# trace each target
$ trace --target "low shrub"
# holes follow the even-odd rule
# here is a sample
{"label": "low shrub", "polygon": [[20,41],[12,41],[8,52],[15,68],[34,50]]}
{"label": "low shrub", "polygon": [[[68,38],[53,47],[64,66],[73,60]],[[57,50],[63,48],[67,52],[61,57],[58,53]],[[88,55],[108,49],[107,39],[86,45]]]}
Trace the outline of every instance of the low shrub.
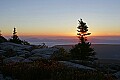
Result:
{"label": "low shrub", "polygon": [[92,71],[80,69],[74,68],[69,68],[66,66],[56,61],[50,60],[41,59],[41,60],[33,62],[27,63],[24,62],[22,63],[7,64],[0,67],[0,69],[4,75],[5,76],[10,76],[14,79],[23,80],[106,80],[103,78],[105,78],[103,74],[99,72]]}
{"label": "low shrub", "polygon": [[56,51],[52,54],[51,59],[56,60],[69,60],[70,58],[70,54],[63,48],[58,48],[58,51]]}

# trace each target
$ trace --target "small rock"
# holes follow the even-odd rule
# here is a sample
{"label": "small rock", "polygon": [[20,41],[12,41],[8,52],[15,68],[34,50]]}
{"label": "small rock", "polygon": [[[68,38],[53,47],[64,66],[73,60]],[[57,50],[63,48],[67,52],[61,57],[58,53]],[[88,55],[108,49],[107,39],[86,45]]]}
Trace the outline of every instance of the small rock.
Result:
{"label": "small rock", "polygon": [[2,50],[0,50],[0,56],[4,54],[6,51]]}
{"label": "small rock", "polygon": [[29,59],[25,59],[21,62],[34,62]]}
{"label": "small rock", "polygon": [[115,73],[114,72],[114,76],[119,80],[120,80],[120,71],[119,71]]}
{"label": "small rock", "polygon": [[83,69],[94,70],[95,72],[95,69],[93,68],[82,65],[74,63],[67,61],[59,61],[59,62],[64,64],[68,66],[69,67],[78,68]]}
{"label": "small rock", "polygon": [[37,56],[33,56],[28,58],[33,61],[39,60],[43,57]]}
{"label": "small rock", "polygon": [[19,55],[24,54],[30,54],[30,52],[28,51],[22,50],[18,50],[15,52]]}
{"label": "small rock", "polygon": [[30,52],[34,55],[31,56],[37,56],[47,59],[49,59],[54,52],[58,50],[57,48],[44,48],[40,49],[35,49],[32,51]]}
{"label": "small rock", "polygon": [[20,50],[31,50],[32,46],[26,45],[17,44],[9,42],[5,42],[0,44],[0,49],[5,50],[10,50],[11,49],[15,51]]}

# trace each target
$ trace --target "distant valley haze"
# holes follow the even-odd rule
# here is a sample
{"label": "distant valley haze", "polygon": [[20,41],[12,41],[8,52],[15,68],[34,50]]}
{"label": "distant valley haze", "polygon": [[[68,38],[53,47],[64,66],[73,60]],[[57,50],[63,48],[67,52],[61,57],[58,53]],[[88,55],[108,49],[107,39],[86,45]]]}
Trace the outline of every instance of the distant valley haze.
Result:
{"label": "distant valley haze", "polygon": [[[47,46],[47,44],[51,46],[58,45],[69,45],[73,44],[73,45],[78,43],[79,42],[79,38],[78,40],[77,36],[19,36],[20,39],[25,40],[33,44],[39,45],[43,43],[46,43]],[[93,44],[120,44],[120,36],[88,36],[87,40],[88,38],[88,42],[92,43]],[[7,40],[8,39],[12,36],[6,36]]]}

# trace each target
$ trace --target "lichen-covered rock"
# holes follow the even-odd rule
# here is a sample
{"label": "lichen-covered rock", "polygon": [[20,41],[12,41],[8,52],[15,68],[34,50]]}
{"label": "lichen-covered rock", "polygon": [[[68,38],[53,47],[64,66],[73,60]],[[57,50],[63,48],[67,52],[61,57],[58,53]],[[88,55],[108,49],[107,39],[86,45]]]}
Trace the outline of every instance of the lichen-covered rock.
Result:
{"label": "lichen-covered rock", "polygon": [[[59,50],[56,48],[51,48],[53,47],[49,48],[48,47],[33,49],[32,47],[34,46],[26,45],[17,44],[9,42],[5,42],[0,44],[0,50],[1,48],[0,53],[0,55],[7,57],[8,58],[3,59],[3,63],[8,63],[19,62],[23,61],[28,62],[31,60],[31,61],[32,61],[43,58],[46,59],[50,59],[51,55],[55,52]],[[27,59],[31,59],[29,60]]]}
{"label": "lichen-covered rock", "polygon": [[37,57],[38,56],[45,59],[48,59],[52,56],[47,54],[42,54],[36,53],[31,56],[36,56]]}
{"label": "lichen-covered rock", "polygon": [[29,50],[33,47],[32,46],[26,45],[17,44],[9,42],[5,42],[0,44],[0,49],[3,50],[10,50],[11,49],[15,51],[20,50]]}
{"label": "lichen-covered rock", "polygon": [[21,57],[25,58],[27,56],[25,54],[22,54],[18,56]]}
{"label": "lichen-covered rock", "polygon": [[4,54],[5,54],[6,51],[2,50],[0,50],[0,56]]}
{"label": "lichen-covered rock", "polygon": [[30,56],[32,57],[27,58],[33,61],[39,60],[43,58],[39,56]]}
{"label": "lichen-covered rock", "polygon": [[17,56],[13,57],[7,58],[3,60],[3,63],[7,64],[8,63],[14,63],[23,61],[25,59],[22,57]]}
{"label": "lichen-covered rock", "polygon": [[64,64],[68,66],[69,67],[78,68],[82,69],[86,69],[95,71],[96,69],[82,65],[74,63],[67,61],[59,61],[59,62]]}
{"label": "lichen-covered rock", "polygon": [[28,59],[25,59],[21,62],[33,62],[33,61],[27,58]]}
{"label": "lichen-covered rock", "polygon": [[37,56],[47,59],[49,59],[54,52],[58,50],[57,48],[44,48],[40,49],[35,49],[32,51],[30,52],[34,55],[31,56]]}
{"label": "lichen-covered rock", "polygon": [[18,55],[26,54],[30,55],[32,54],[28,51],[24,50],[17,50],[16,53]]}

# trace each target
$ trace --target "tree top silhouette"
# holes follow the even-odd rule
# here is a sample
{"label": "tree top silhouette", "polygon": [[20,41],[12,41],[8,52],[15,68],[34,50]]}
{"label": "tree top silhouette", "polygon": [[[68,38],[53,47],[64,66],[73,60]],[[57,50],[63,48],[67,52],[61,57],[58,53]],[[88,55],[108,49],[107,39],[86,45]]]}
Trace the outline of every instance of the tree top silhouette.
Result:
{"label": "tree top silhouette", "polygon": [[78,19],[79,25],[77,28],[78,28],[77,32],[78,30],[77,36],[78,34],[78,38],[79,38],[81,43],[85,43],[86,40],[87,42],[87,37],[84,36],[89,35],[92,33],[87,33],[88,29],[88,25],[87,27],[86,23],[83,22],[81,18],[79,21]]}

